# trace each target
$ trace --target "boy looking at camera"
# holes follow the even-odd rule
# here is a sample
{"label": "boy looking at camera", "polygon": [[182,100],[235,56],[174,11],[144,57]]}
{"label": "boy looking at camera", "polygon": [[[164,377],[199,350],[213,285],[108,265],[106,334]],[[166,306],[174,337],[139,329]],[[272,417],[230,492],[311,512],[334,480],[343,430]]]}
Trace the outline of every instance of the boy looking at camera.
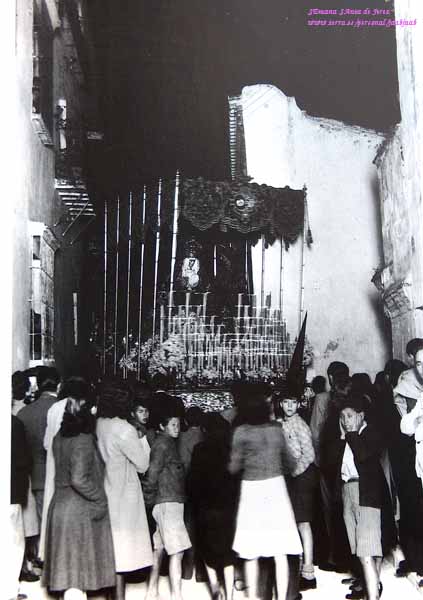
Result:
{"label": "boy looking at camera", "polygon": [[356,555],[362,567],[368,600],[378,600],[382,589],[379,579],[382,557],[381,524],[381,509],[386,491],[384,476],[380,463],[380,457],[384,446],[380,433],[365,421],[367,401],[363,395],[350,395],[344,401],[339,415],[340,436],[330,444],[324,458],[326,464],[332,463],[337,473],[337,495],[342,497],[344,519],[352,555]]}

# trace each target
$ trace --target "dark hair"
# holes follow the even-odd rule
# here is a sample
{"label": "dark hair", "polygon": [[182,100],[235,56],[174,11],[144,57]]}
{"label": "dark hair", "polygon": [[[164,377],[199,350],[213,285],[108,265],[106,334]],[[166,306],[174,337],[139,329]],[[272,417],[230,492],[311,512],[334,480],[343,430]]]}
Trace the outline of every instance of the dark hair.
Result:
{"label": "dark hair", "polygon": [[238,405],[242,398],[245,393],[246,387],[248,384],[245,382],[239,381],[235,381],[232,385],[230,389],[230,392],[233,398],[234,404],[236,406]]}
{"label": "dark hair", "polygon": [[30,381],[28,376],[23,371],[17,371],[12,374],[12,395],[14,399],[19,400],[23,399],[30,387]]}
{"label": "dark hair", "polygon": [[238,411],[239,423],[245,423],[248,425],[261,425],[268,422],[270,417],[270,405],[266,402],[264,398],[256,395],[248,396],[239,404]]}
{"label": "dark hair", "polygon": [[276,397],[273,403],[274,410],[275,416],[277,419],[284,418],[284,413],[283,409],[281,405],[284,400],[291,399],[295,400],[298,403],[300,403],[300,399],[294,394],[285,393],[280,395]]}
{"label": "dark hair", "polygon": [[370,377],[367,373],[354,373],[351,378],[351,393],[365,394],[372,398],[373,392],[373,386]]}
{"label": "dark hair", "polygon": [[355,412],[359,413],[361,412],[366,413],[369,407],[369,401],[366,395],[358,393],[349,393],[342,403],[341,410],[348,408],[352,408]]}
{"label": "dark hair", "polygon": [[397,359],[390,359],[386,364],[384,368],[384,374],[387,378],[389,383],[393,388],[397,385],[399,377],[401,373],[408,369],[407,365],[403,362]]}
{"label": "dark hair", "polygon": [[373,386],[378,389],[386,387],[387,383],[386,380],[385,371],[381,371],[376,374]]}
{"label": "dark hair", "polygon": [[315,376],[312,381],[311,386],[313,390],[316,394],[324,392],[326,388],[326,378],[323,376]]}
{"label": "dark hair", "polygon": [[53,367],[39,366],[37,372],[36,379],[37,377],[37,384],[39,392],[41,393],[45,391],[56,391],[57,387],[60,382],[60,377],[59,373],[56,368]]}
{"label": "dark hair", "polygon": [[73,376],[68,378],[67,378],[61,387],[58,395],[58,399],[62,399],[70,397],[79,400],[85,399],[87,401],[92,404],[93,400],[93,392],[91,387],[87,381],[83,377],[79,376]]}
{"label": "dark hair", "polygon": [[152,378],[151,381],[151,385],[154,390],[167,390],[168,386],[168,380],[166,376],[160,373],[156,373]]}
{"label": "dark hair", "polygon": [[417,351],[423,349],[423,339],[421,338],[414,338],[408,342],[406,346],[406,353],[414,357]]}
{"label": "dark hair", "polygon": [[110,418],[118,417],[125,420],[131,417],[131,412],[133,404],[133,398],[132,391],[129,385],[122,380],[106,381],[100,388],[97,417]]}
{"label": "dark hair", "polygon": [[222,432],[229,433],[231,429],[230,424],[222,417],[220,413],[214,412],[210,412],[203,415],[203,428],[208,435],[212,435],[218,432]]}
{"label": "dark hair", "polygon": [[171,411],[169,412],[173,414],[169,414],[169,413],[161,415],[159,422],[160,425],[164,427],[168,425],[169,421],[173,418],[177,418],[180,419],[180,415],[178,414],[176,410],[175,411]]}
{"label": "dark hair", "polygon": [[152,392],[150,387],[147,383],[137,382],[133,387],[133,404],[134,408],[140,406],[142,406],[150,410],[151,406]]}
{"label": "dark hair", "polygon": [[78,410],[72,413],[71,408],[72,404],[70,400],[69,400],[66,406],[62,421],[60,428],[60,432],[63,437],[74,437],[82,433],[88,434],[95,432],[96,419],[91,413],[91,407],[89,404],[85,404],[79,407]]}
{"label": "dark hair", "polygon": [[178,417],[182,419],[183,415],[181,412],[180,403],[176,398],[164,393],[154,394],[153,396],[149,418],[150,426],[155,429],[158,429],[160,424],[163,424],[163,419],[168,419],[174,417]]}
{"label": "dark hair", "polygon": [[197,427],[202,425],[204,415],[201,409],[196,406],[188,408],[185,414],[185,419],[188,427]]}
{"label": "dark hair", "polygon": [[336,389],[341,390],[345,390],[351,383],[351,378],[346,373],[341,371],[338,371],[334,373],[333,378],[333,385]]}
{"label": "dark hair", "polygon": [[347,377],[349,376],[349,368],[345,363],[337,361],[335,361],[330,363],[327,369],[327,374],[333,377],[335,377],[339,374],[343,375]]}

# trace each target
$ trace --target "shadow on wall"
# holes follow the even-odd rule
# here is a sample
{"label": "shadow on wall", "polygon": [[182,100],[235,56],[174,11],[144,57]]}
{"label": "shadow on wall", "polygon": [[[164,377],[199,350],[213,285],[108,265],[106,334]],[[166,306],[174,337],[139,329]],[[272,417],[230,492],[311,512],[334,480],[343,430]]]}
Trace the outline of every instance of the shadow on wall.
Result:
{"label": "shadow on wall", "polygon": [[[392,359],[392,332],[391,321],[385,314],[383,308],[383,302],[379,293],[376,295],[370,294],[369,301],[375,315],[376,325],[383,338],[385,346],[388,350],[388,359]],[[379,181],[376,173],[371,182],[372,197],[374,202],[374,214],[377,230],[379,234],[376,241],[378,245],[378,251],[383,260],[384,255],[383,246],[382,223],[381,203]],[[375,269],[382,266],[385,265],[375,265]]]}

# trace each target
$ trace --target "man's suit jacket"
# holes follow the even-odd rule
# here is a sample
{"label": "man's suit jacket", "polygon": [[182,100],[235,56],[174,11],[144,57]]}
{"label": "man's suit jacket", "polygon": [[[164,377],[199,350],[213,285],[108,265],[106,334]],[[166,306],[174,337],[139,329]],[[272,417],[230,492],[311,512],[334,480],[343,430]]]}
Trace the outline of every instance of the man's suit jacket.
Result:
{"label": "man's suit jacket", "polygon": [[33,491],[44,490],[46,469],[46,452],[44,448],[44,437],[47,424],[47,414],[52,405],[57,401],[57,395],[50,392],[43,392],[37,400],[31,404],[23,408],[18,415],[19,420],[23,423],[31,457],[32,464],[31,475],[31,485]]}

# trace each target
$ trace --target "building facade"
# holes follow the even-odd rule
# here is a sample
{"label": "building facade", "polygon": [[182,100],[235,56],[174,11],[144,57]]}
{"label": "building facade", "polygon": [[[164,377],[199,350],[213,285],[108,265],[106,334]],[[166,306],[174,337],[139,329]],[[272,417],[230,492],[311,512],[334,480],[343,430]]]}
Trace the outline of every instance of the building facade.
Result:
{"label": "building facade", "polygon": [[86,251],[86,236],[95,218],[86,172],[86,153],[90,138],[98,137],[92,132],[98,125],[91,44],[85,16],[86,8],[82,0],[16,0],[16,51],[17,107],[16,139],[18,164],[13,212],[12,284],[13,304],[12,341],[12,369],[23,369],[40,364],[55,364],[61,370],[66,369],[80,354],[87,331],[83,307],[84,283],[84,258]]}

